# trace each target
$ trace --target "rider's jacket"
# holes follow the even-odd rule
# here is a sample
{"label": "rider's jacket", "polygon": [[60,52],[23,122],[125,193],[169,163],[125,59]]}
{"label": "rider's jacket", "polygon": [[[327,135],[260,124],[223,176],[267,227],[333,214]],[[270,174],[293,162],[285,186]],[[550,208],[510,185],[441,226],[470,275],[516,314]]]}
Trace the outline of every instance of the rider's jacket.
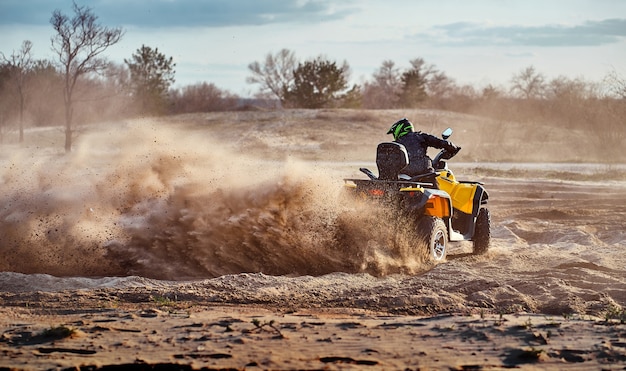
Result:
{"label": "rider's jacket", "polygon": [[427,152],[428,147],[440,148],[454,148],[453,144],[437,137],[423,132],[411,132],[397,139],[396,142],[404,145],[408,153],[409,160],[409,164],[400,172],[410,176],[414,176],[424,174],[433,171],[431,159],[428,157]]}

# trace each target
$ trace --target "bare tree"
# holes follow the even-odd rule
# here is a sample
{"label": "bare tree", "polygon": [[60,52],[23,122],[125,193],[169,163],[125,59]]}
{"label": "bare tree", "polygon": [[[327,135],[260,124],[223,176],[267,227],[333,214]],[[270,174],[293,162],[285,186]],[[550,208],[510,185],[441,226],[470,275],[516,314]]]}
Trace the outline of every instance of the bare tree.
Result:
{"label": "bare tree", "polygon": [[490,100],[494,100],[502,96],[503,94],[498,87],[495,86],[491,84],[488,84],[488,85],[482,88],[481,91],[481,99],[489,101]]}
{"label": "bare tree", "polygon": [[514,94],[516,93],[526,99],[539,98],[543,96],[545,89],[545,77],[540,73],[535,70],[534,66],[529,66],[513,76],[511,80],[512,85],[511,90]]}
{"label": "bare tree", "polygon": [[401,89],[401,75],[399,69],[395,65],[395,63],[391,60],[384,60],[380,68],[373,74],[374,81],[384,92],[391,97],[389,99],[397,101],[397,95]]}
{"label": "bare tree", "polygon": [[212,83],[204,82],[186,86],[181,89],[170,92],[173,103],[173,112],[178,113],[202,112],[221,111],[232,109],[237,106],[238,97],[220,89]]}
{"label": "bare tree", "polygon": [[545,94],[546,98],[556,103],[569,106],[568,110],[573,111],[581,107],[581,103],[587,100],[595,100],[598,96],[598,85],[594,83],[588,82],[581,78],[571,79],[561,75],[549,81],[545,87]]}
{"label": "bare tree", "polygon": [[282,49],[274,55],[268,53],[263,64],[255,61],[247,66],[253,74],[245,80],[251,84],[260,84],[259,92],[266,94],[269,93],[273,95],[283,103],[284,101],[284,93],[294,80],[293,72],[297,66],[297,61],[294,52],[287,49]]}
{"label": "bare tree", "polygon": [[11,71],[9,67],[6,63],[1,63],[0,66],[0,144],[4,142],[4,137],[7,127],[16,105],[14,94],[11,94],[12,87],[10,83],[11,77]]}
{"label": "bare tree", "polygon": [[626,77],[620,75],[616,70],[612,70],[612,71],[608,73],[604,80],[604,82],[608,87],[611,94],[619,98],[626,100]]}
{"label": "bare tree", "polygon": [[63,79],[60,73],[55,67],[52,61],[46,60],[36,60],[33,65],[28,82],[29,89],[28,96],[31,103],[28,106],[28,111],[32,126],[46,126],[55,123],[62,123],[64,115],[64,106],[62,94],[58,94],[63,88]]}
{"label": "bare tree", "polygon": [[107,61],[100,56],[106,49],[120,41],[124,31],[120,28],[108,28],[97,23],[97,18],[88,7],[77,5],[74,1],[73,6],[74,16],[70,18],[59,10],[54,11],[50,21],[56,33],[51,39],[52,50],[56,53],[64,80],[64,86],[63,93],[65,109],[65,152],[71,151],[73,132],[72,120],[74,104],[74,89],[79,78],[84,75],[92,73],[98,73],[107,67]]}
{"label": "bare tree", "polygon": [[10,71],[11,79],[13,81],[19,103],[19,141],[21,144],[24,140],[24,115],[26,95],[26,79],[33,66],[32,53],[31,55],[32,42],[26,39],[22,44],[20,51],[14,51],[8,58],[2,53],[0,53],[0,60],[7,65]]}
{"label": "bare tree", "polygon": [[385,60],[380,67],[373,75],[373,82],[365,84],[363,94],[363,103],[366,108],[396,108],[399,100],[399,95],[402,89],[401,75],[399,69],[392,60]]}
{"label": "bare tree", "polygon": [[427,80],[426,89],[428,95],[430,100],[440,101],[441,100],[447,98],[453,93],[456,87],[454,80],[449,77],[443,72],[437,71],[433,71]]}
{"label": "bare tree", "polygon": [[623,145],[626,141],[626,77],[619,74],[615,69],[608,73],[603,82],[604,88],[609,90],[603,93],[602,108],[597,110],[599,115],[603,118],[595,121],[601,123],[603,130],[593,130],[600,138],[603,150],[607,155],[608,161],[619,161],[623,156]]}

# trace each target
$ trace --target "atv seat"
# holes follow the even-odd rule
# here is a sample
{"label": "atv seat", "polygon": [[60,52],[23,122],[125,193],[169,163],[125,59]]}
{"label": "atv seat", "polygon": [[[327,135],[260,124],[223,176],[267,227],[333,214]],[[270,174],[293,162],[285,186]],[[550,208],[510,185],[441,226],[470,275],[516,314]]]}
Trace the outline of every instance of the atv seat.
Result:
{"label": "atv seat", "polygon": [[409,164],[408,155],[405,147],[401,144],[393,142],[383,142],[378,145],[377,149],[376,162],[379,174],[378,179],[383,180],[391,180],[396,181],[402,169],[403,169]]}

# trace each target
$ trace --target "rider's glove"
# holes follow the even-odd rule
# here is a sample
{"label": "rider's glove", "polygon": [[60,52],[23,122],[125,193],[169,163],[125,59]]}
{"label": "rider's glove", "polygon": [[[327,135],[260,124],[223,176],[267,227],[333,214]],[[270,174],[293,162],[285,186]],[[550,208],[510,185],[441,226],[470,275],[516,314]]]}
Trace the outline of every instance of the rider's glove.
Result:
{"label": "rider's glove", "polygon": [[454,153],[458,152],[461,148],[461,147],[455,145],[451,142],[450,141],[446,141],[446,144],[445,149],[449,152]]}

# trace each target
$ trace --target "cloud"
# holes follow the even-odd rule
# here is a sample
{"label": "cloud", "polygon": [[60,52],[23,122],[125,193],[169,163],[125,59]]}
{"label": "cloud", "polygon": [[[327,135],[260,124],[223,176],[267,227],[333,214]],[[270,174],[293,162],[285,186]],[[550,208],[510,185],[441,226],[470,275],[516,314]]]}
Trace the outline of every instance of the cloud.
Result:
{"label": "cloud", "polygon": [[[329,0],[214,0],[207,1],[189,0],[96,0],[88,2],[76,1],[80,5],[87,5],[104,22],[109,25],[116,25],[155,28],[168,27],[215,27],[257,25],[294,22],[321,22],[342,19],[358,10],[349,6],[338,7]],[[0,7],[0,24],[44,24],[48,23],[53,11],[59,9],[66,14],[71,15],[71,2],[64,0],[2,0]]]}
{"label": "cloud", "polygon": [[0,25],[13,24],[20,24],[39,25],[48,23],[54,9],[68,7],[62,1],[50,0],[52,1],[38,0],[27,1],[21,0],[2,0],[0,3]]}
{"label": "cloud", "polygon": [[616,43],[626,36],[626,19],[607,19],[599,21],[587,21],[581,24],[569,26],[562,25],[524,26],[517,25],[507,26],[493,26],[476,23],[461,22],[433,27],[429,33],[416,35],[418,39],[428,38],[441,45],[450,46],[529,46],[552,47],[595,46]]}

